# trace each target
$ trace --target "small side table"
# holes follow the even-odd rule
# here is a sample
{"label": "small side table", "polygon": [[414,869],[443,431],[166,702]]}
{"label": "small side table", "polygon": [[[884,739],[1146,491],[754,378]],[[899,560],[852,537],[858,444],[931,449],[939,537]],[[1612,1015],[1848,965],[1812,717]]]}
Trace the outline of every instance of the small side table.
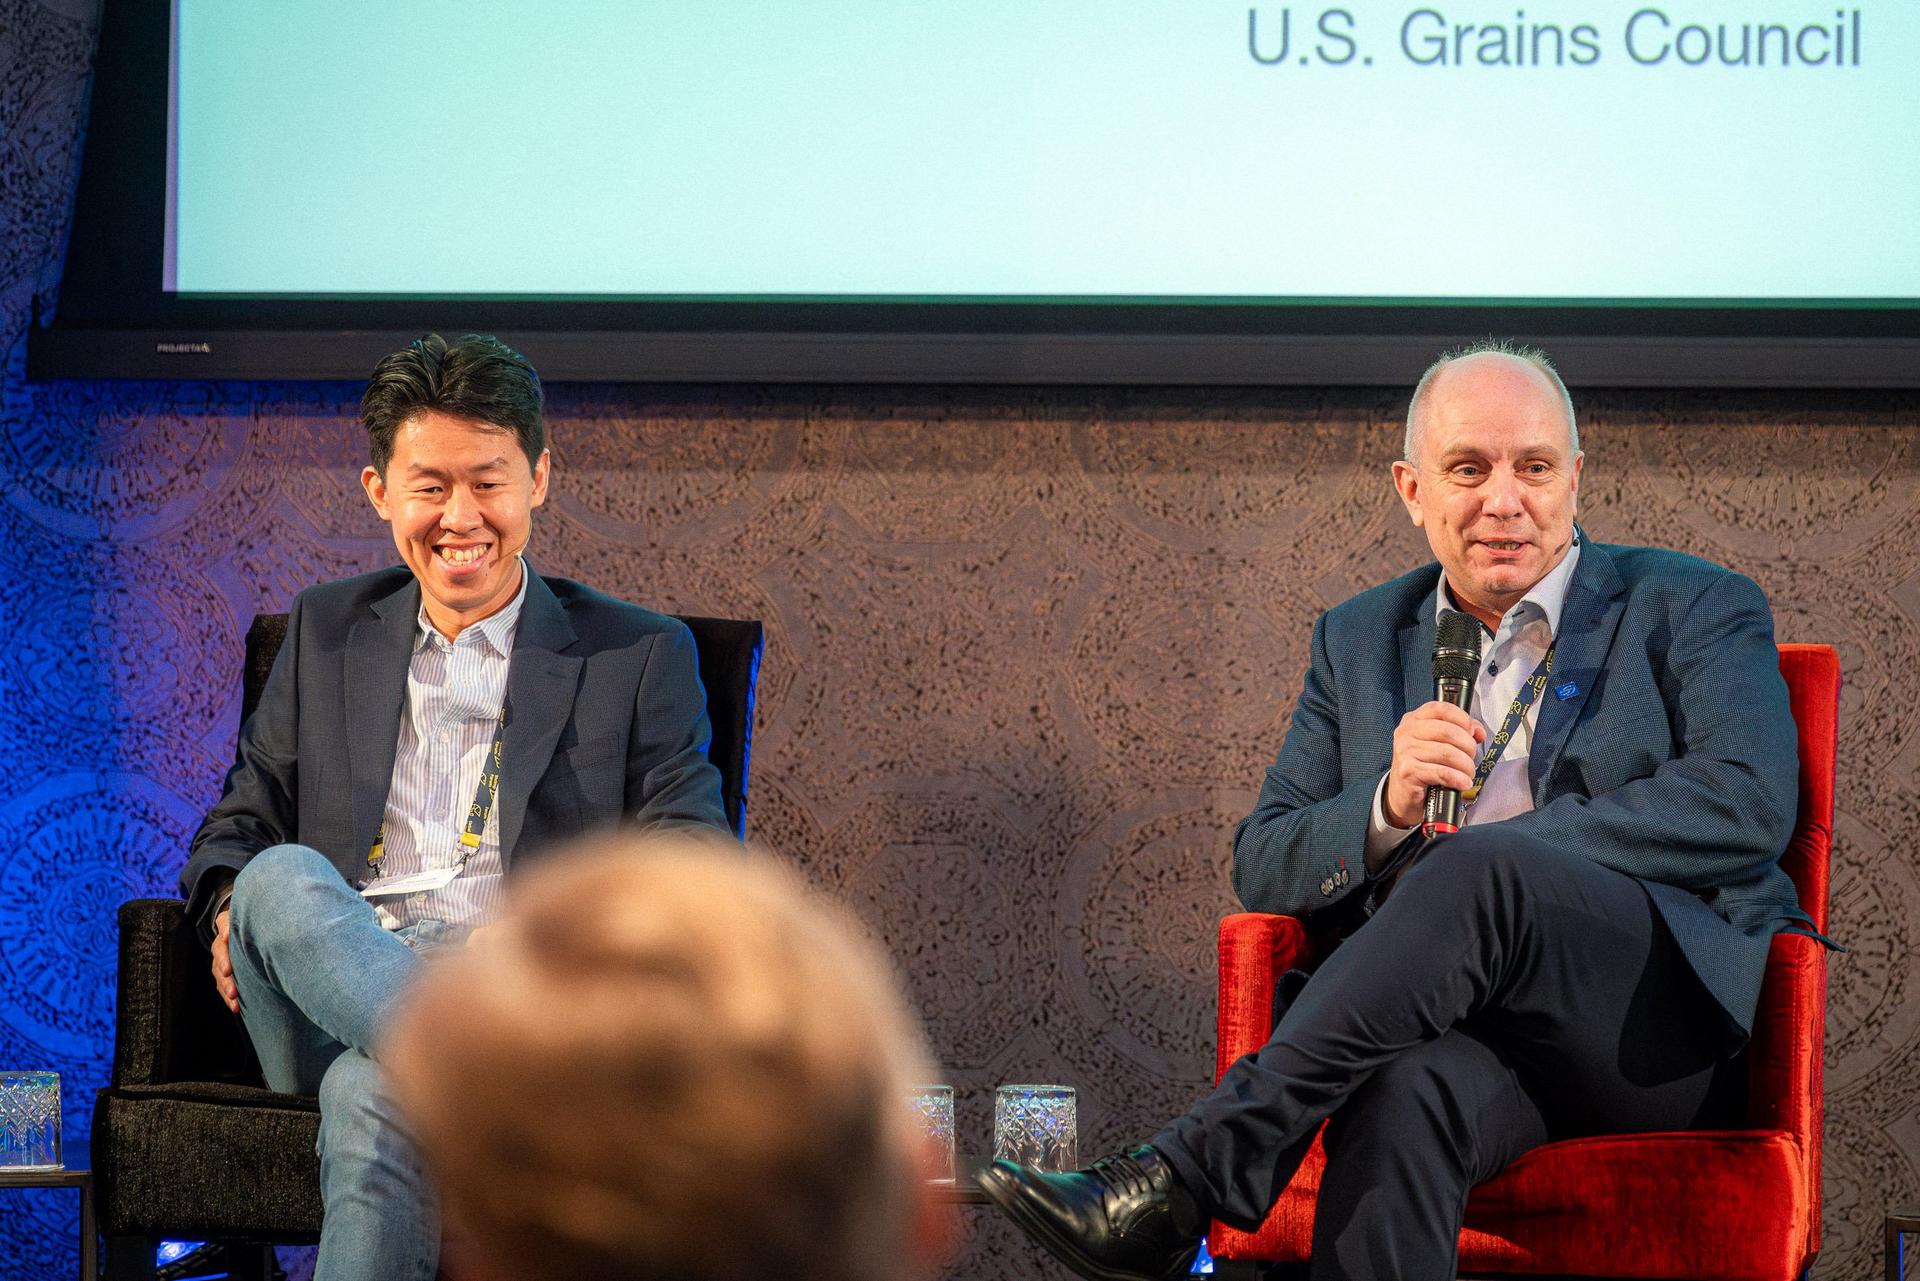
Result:
{"label": "small side table", "polygon": [[1910,1234],[1920,1233],[1920,1212],[1907,1211],[1887,1214],[1885,1229],[1885,1274],[1888,1281],[1904,1281],[1904,1237]]}
{"label": "small side table", "polygon": [[955,1157],[956,1181],[952,1184],[932,1184],[937,1200],[950,1204],[969,1205],[986,1205],[990,1203],[985,1193],[980,1190],[975,1181],[975,1175],[991,1162],[991,1157],[957,1153]]}
{"label": "small side table", "polygon": [[15,1188],[77,1188],[80,1193],[80,1275],[83,1281],[94,1281],[98,1276],[97,1251],[98,1238],[95,1226],[91,1170],[63,1168],[52,1170],[0,1170],[0,1189]]}

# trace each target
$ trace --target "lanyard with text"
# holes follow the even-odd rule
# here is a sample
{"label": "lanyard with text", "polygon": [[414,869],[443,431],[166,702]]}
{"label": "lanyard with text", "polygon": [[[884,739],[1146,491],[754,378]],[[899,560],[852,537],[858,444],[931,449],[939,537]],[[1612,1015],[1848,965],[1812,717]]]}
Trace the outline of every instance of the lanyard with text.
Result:
{"label": "lanyard with text", "polygon": [[[479,847],[481,838],[497,799],[501,768],[504,732],[508,717],[503,704],[464,827],[459,838],[458,861],[454,873],[463,870],[468,860]],[[384,841],[385,826],[383,821],[367,859],[375,879],[382,874],[382,863],[385,856]]]}
{"label": "lanyard with text", "polygon": [[1470,787],[1460,794],[1463,806],[1477,799],[1483,785],[1528,711],[1546,685],[1552,666],[1557,641],[1550,645],[1540,664],[1524,684],[1511,704],[1499,729],[1493,736],[1475,771]]}

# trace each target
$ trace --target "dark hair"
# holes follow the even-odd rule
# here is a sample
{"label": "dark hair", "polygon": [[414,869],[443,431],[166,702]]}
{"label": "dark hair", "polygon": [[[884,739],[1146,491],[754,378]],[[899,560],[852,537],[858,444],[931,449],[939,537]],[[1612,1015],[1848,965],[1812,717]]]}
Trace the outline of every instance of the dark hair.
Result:
{"label": "dark hair", "polygon": [[527,359],[492,336],[467,334],[450,343],[438,334],[427,334],[377,363],[361,403],[361,416],[368,432],[371,464],[383,477],[390,463],[397,431],[410,417],[430,409],[512,431],[532,466],[545,449],[542,390],[539,377]]}

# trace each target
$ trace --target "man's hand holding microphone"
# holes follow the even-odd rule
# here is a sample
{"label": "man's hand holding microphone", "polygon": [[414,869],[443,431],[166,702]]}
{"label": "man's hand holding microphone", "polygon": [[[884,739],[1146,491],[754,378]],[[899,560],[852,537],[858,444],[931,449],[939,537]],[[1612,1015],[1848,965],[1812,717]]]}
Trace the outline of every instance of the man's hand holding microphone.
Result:
{"label": "man's hand holding microphone", "polygon": [[1462,611],[1444,613],[1438,623],[1432,665],[1435,699],[1407,713],[1395,727],[1392,758],[1380,809],[1388,823],[1400,829],[1423,825],[1428,837],[1458,830],[1462,817],[1461,794],[1471,788],[1479,757],[1477,748],[1489,738],[1488,731],[1467,713],[1481,661],[1481,627],[1477,620]]}

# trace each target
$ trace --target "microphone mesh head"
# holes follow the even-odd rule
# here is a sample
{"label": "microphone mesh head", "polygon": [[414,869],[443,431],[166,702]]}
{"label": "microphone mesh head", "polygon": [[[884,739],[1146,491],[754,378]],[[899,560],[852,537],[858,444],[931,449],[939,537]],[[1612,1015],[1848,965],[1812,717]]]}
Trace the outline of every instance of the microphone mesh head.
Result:
{"label": "microphone mesh head", "polygon": [[1438,625],[1432,672],[1434,680],[1451,679],[1473,682],[1477,677],[1481,661],[1481,627],[1477,620],[1462,611],[1449,611],[1442,615]]}

